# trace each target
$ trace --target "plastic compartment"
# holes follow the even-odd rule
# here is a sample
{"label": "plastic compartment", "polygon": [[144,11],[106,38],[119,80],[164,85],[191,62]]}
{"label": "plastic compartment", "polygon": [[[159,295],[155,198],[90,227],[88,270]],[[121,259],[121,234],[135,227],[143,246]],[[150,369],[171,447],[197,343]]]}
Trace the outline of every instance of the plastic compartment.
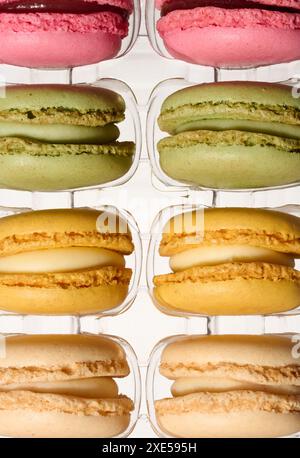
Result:
{"label": "plastic compartment", "polygon": [[[141,7],[140,0],[132,0],[133,6],[133,12],[130,14],[128,22],[128,34],[121,42],[121,46],[119,52],[112,58],[106,60],[113,60],[124,56],[131,50],[135,43],[138,37],[140,29],[141,21]],[[36,69],[43,69],[48,71],[55,70],[62,70],[66,68],[62,66],[57,67],[51,66],[47,67],[41,66],[37,66]],[[22,66],[13,65],[9,65],[13,70],[17,72],[26,67]],[[90,65],[98,65],[107,59],[98,62]],[[89,65],[88,61],[87,63],[81,66],[85,66]],[[3,61],[2,65],[6,63]],[[77,66],[72,68],[78,68]]]}
{"label": "plastic compartment", "polygon": [[[187,318],[199,318],[199,317],[211,319],[209,315],[198,313],[192,313],[164,307],[157,301],[153,293],[153,280],[154,276],[172,272],[169,266],[169,257],[161,257],[159,254],[159,246],[163,229],[167,222],[173,217],[177,215],[186,213],[195,210],[202,210],[210,207],[201,205],[193,205],[183,204],[168,207],[160,211],[154,220],[151,228],[151,232],[146,262],[147,262],[147,269],[146,274],[148,291],[154,305],[162,312],[166,315]],[[294,205],[271,209],[295,215],[296,216],[300,217],[300,206]],[[299,299],[299,306],[295,309],[285,312],[276,313],[271,315],[266,315],[264,316],[283,317],[291,315],[300,315],[300,297]],[[300,270],[300,260],[296,258],[295,269]],[[232,316],[225,313],[221,315],[216,316],[217,323],[221,317]],[[250,317],[254,317],[257,315],[240,315],[241,318]],[[238,317],[238,315],[233,315],[234,319]]]}
{"label": "plastic compartment", "polygon": [[[128,182],[132,178],[136,171],[140,161],[142,146],[142,141],[141,124],[136,99],[134,94],[130,87],[125,82],[118,80],[109,78],[105,78],[88,85],[84,84],[79,84],[79,86],[88,86],[108,89],[120,94],[124,98],[126,106],[124,121],[117,124],[120,130],[120,136],[117,141],[133,141],[136,146],[136,150],[132,160],[132,164],[128,172],[116,180],[99,185],[95,185],[87,187],[68,189],[61,189],[56,191],[59,192],[85,190],[110,188],[120,186]],[[0,85],[1,95],[5,96],[5,87]],[[27,191],[17,190],[18,193],[31,192]],[[37,188],[32,194],[40,191]],[[13,86],[17,86],[15,83]],[[2,189],[6,189],[3,186]]]}
{"label": "plastic compartment", "polygon": [[[128,364],[130,369],[130,373],[127,377],[115,379],[118,385],[120,394],[125,394],[134,402],[134,409],[131,413],[131,419],[128,428],[121,434],[115,437],[118,438],[127,438],[132,433],[139,418],[142,392],[140,371],[136,353],[130,344],[123,338],[107,334],[97,334],[98,335],[110,339],[120,345],[124,350],[126,354]],[[53,332],[53,334],[85,334],[96,335],[93,333],[84,332],[86,333],[75,332],[70,328],[62,332]],[[0,343],[2,343],[3,339],[11,335],[16,335],[16,332],[8,332],[4,334],[0,334]],[[19,331],[17,335],[27,335],[32,333],[23,332]],[[34,334],[51,334],[48,332],[40,332],[40,330]]]}
{"label": "plastic compartment", "polygon": [[[157,400],[172,396],[171,395],[170,388],[172,384],[172,381],[163,376],[159,372],[159,366],[162,353],[167,345],[173,342],[185,339],[189,335],[178,335],[168,337],[158,342],[153,349],[148,360],[148,366],[146,378],[146,394],[148,415],[148,419],[152,427],[152,428],[159,438],[172,438],[173,436],[168,435],[160,429],[156,418],[154,402]],[[300,341],[300,336],[295,334],[295,344]],[[299,432],[289,437],[300,438],[300,430]],[[241,334],[241,330],[235,332],[235,334]],[[289,333],[284,334],[280,332],[281,335],[292,335]],[[259,333],[264,335],[264,332]]]}
{"label": "plastic compartment", "polygon": [[[281,76],[277,79],[284,79],[289,78],[300,72],[300,61],[295,61],[293,62],[270,65],[254,68],[249,68],[231,69],[229,68],[215,69],[216,74],[223,78],[224,76],[234,72],[241,75],[241,79],[244,79],[246,74],[249,79],[261,79],[262,75],[269,75],[272,81],[276,74]],[[160,19],[160,11],[155,6],[156,0],[147,0],[145,7],[145,18],[148,37],[153,48],[160,56],[170,59],[174,59],[166,48],[162,39],[159,35],[156,28],[157,21]],[[192,68],[194,67],[198,68],[199,73],[204,70],[205,67],[201,65],[191,64],[184,62],[184,65]]]}
{"label": "plastic compartment", "polygon": [[[151,95],[148,103],[147,126],[146,137],[148,154],[152,169],[153,177],[153,184],[158,190],[162,191],[179,192],[186,196],[196,191],[215,191],[216,193],[225,192],[231,192],[236,193],[240,192],[257,193],[261,191],[270,191],[280,189],[294,188],[300,185],[300,181],[293,183],[284,185],[269,187],[258,188],[226,189],[219,189],[207,188],[199,185],[187,183],[175,180],[168,176],[161,168],[159,160],[159,154],[157,150],[157,144],[162,138],[169,137],[169,134],[160,130],[157,120],[160,114],[161,107],[165,99],[170,95],[184,88],[194,86],[193,82],[180,78],[176,78],[163,81],[154,88]],[[299,86],[299,79],[294,78],[281,83],[290,86],[295,93],[295,97],[300,97]]]}
{"label": "plastic compartment", "polygon": [[[72,329],[80,329],[79,321],[80,317],[89,316],[96,318],[116,316],[122,314],[130,308],[134,301],[138,292],[142,268],[142,262],[143,256],[142,243],[138,226],[133,216],[127,210],[120,210],[113,206],[103,205],[104,206],[90,207],[100,211],[111,213],[118,216],[122,220],[126,222],[132,234],[132,240],[135,248],[133,253],[125,257],[127,267],[131,268],[133,273],[129,286],[129,290],[126,298],[122,304],[110,310],[106,310],[91,314],[79,314],[73,315],[65,314],[57,315],[53,314],[45,315],[31,314],[21,315],[17,313],[2,311],[0,303],[0,322],[7,317],[16,325],[20,327],[20,320],[16,319],[21,317],[24,320],[30,322],[33,318],[35,325],[43,326],[51,325],[49,318],[54,317],[54,329],[63,320],[62,325],[63,327],[71,325]],[[2,217],[18,213],[29,211],[29,209],[13,209],[0,207],[0,217]]]}

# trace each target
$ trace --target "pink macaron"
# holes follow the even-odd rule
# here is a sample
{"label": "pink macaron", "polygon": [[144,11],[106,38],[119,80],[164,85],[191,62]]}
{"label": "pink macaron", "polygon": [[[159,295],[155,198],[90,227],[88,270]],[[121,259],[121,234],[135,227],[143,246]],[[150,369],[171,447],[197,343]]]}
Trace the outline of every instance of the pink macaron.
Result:
{"label": "pink macaron", "polygon": [[68,68],[96,63],[116,56],[121,48],[122,39],[128,35],[129,17],[133,10],[133,0],[44,0],[40,1],[28,0],[19,1],[13,0],[0,0],[0,63],[35,68]]}
{"label": "pink macaron", "polygon": [[156,0],[156,7],[161,10],[161,17],[157,23],[157,29],[164,42],[166,49],[174,57],[191,63],[226,68],[241,68],[254,67],[294,61],[300,59],[300,0]]}

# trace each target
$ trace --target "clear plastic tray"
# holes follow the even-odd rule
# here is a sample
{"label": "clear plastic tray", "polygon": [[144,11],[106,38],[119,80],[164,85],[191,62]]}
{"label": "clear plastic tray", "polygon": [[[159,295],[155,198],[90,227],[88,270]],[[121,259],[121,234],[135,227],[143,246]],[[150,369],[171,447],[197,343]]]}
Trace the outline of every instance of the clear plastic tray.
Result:
{"label": "clear plastic tray", "polygon": [[[141,398],[142,392],[140,371],[136,354],[131,345],[125,340],[119,337],[110,335],[103,334],[102,337],[108,338],[120,345],[124,349],[130,370],[129,376],[122,378],[115,378],[118,385],[120,394],[126,395],[128,397],[134,402],[134,409],[131,413],[130,423],[127,429],[121,434],[115,437],[118,438],[126,438],[131,434],[138,420],[140,414]],[[0,335],[0,340],[11,335],[16,335],[15,332],[4,333]],[[96,335],[91,333],[87,333],[75,332],[69,329],[66,333],[71,334],[85,334]],[[51,334],[48,332],[42,332],[40,331],[34,334]],[[30,333],[20,332],[17,335],[27,335]],[[102,334],[97,334],[100,338]],[[59,332],[55,333],[59,335]]]}
{"label": "clear plastic tray", "polygon": [[[120,186],[126,183],[132,178],[136,171],[139,164],[141,154],[142,144],[141,124],[136,99],[134,94],[130,87],[125,83],[119,80],[106,78],[97,81],[91,84],[79,84],[79,86],[88,86],[100,88],[105,88],[114,91],[119,94],[124,98],[126,106],[124,121],[118,124],[120,131],[120,136],[117,141],[132,141],[135,143],[136,147],[135,153],[133,157],[132,164],[128,172],[121,177],[113,181],[98,185],[87,187],[68,189],[61,189],[57,192],[96,189],[110,188],[113,187]],[[0,85],[1,95],[5,96],[5,86]],[[37,188],[34,192],[40,192]],[[17,86],[16,84],[12,84],[10,85]],[[23,192],[22,190],[17,192]]]}
{"label": "clear plastic tray", "polygon": [[[165,99],[171,94],[181,89],[193,86],[193,82],[180,78],[169,79],[158,84],[153,90],[148,103],[147,126],[146,137],[148,154],[152,169],[155,179],[152,184],[160,191],[180,192],[184,195],[188,195],[196,191],[206,191],[208,190],[218,192],[248,192],[255,193],[261,191],[292,188],[300,185],[300,180],[294,183],[278,186],[250,189],[245,188],[239,189],[219,189],[207,188],[199,185],[186,183],[175,180],[168,176],[162,169],[160,165],[159,156],[157,149],[157,143],[163,138],[168,137],[169,134],[160,130],[157,120],[160,114],[161,107]],[[281,83],[290,86],[295,93],[295,98],[298,94],[299,88],[299,80],[296,78]]]}
{"label": "clear plastic tray", "polygon": [[[168,315],[172,316],[190,318],[196,317],[211,318],[207,315],[198,313],[192,313],[163,307],[156,299],[153,292],[153,276],[171,273],[168,257],[161,257],[159,254],[159,247],[163,229],[168,221],[174,216],[196,210],[207,208],[202,205],[183,205],[176,205],[168,207],[160,211],[156,217],[152,225],[147,257],[147,273],[146,271],[148,291],[154,305],[162,312]],[[300,215],[300,206],[288,206],[279,209],[273,208],[273,210],[277,210],[298,216]],[[282,317],[290,315],[300,315],[300,302],[299,307],[290,311],[272,314],[272,316],[277,316]],[[296,258],[295,269],[300,270],[300,260]],[[227,316],[225,312],[223,316]]]}
{"label": "clear plastic tray", "polygon": [[[222,69],[216,68],[215,71],[217,79],[222,79],[231,73],[239,74],[242,79],[252,79],[261,80],[262,75],[268,75],[273,80],[274,75],[279,74],[283,75],[278,79],[288,79],[300,73],[300,61],[294,61],[294,62],[271,65],[254,68],[228,69]],[[160,19],[160,11],[155,6],[156,0],[147,0],[145,7],[145,18],[148,37],[153,49],[161,56],[170,59],[174,59],[167,50],[162,39],[159,35],[156,28],[157,21]],[[204,71],[205,67],[200,65],[191,64],[184,62],[185,65],[194,68],[198,68],[197,72],[199,76]],[[202,79],[198,77],[197,81]]]}
{"label": "clear plastic tray", "polygon": [[[185,339],[188,335],[177,335],[165,338],[156,344],[152,351],[148,361],[148,366],[146,378],[146,392],[148,416],[149,421],[154,431],[159,438],[171,438],[172,436],[166,434],[159,426],[156,418],[155,409],[155,401],[161,399],[171,397],[170,390],[172,382],[159,373],[159,366],[162,353],[167,345],[173,342]],[[300,438],[300,430],[299,432],[289,437]],[[300,338],[299,334],[294,336],[299,343]],[[283,336],[288,334],[279,333]],[[239,332],[234,333],[239,335]],[[264,332],[260,333],[264,335]]]}
{"label": "clear plastic tray", "polygon": [[[135,300],[138,291],[142,268],[142,257],[143,259],[142,243],[138,226],[133,216],[125,210],[120,210],[113,206],[105,205],[101,206],[93,207],[94,209],[116,215],[127,224],[128,229],[131,231],[134,250],[132,254],[126,257],[126,267],[131,268],[133,273],[129,286],[129,290],[126,298],[122,304],[112,309],[102,311],[98,313],[88,314],[93,316],[95,318],[120,315],[129,309]],[[35,316],[39,319],[35,323],[40,322],[40,325],[47,324],[51,315],[36,315],[32,314],[24,315],[2,311],[0,314],[1,317],[11,316],[16,317],[23,317],[30,320],[30,316]],[[0,208],[0,217],[2,217],[28,211],[28,209],[19,209],[3,208]],[[86,314],[82,314],[71,316],[67,314],[58,316],[56,322],[57,326],[60,318],[66,316],[65,323],[77,323],[78,327],[78,316],[83,316]]]}

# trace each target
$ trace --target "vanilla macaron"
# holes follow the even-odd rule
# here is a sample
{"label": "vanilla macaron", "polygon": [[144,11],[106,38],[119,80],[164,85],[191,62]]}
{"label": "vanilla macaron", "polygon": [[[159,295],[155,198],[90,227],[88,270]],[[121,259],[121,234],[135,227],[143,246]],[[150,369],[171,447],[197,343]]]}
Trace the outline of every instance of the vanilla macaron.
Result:
{"label": "vanilla macaron", "polygon": [[300,218],[277,211],[246,208],[213,208],[180,214],[171,219],[164,228],[160,245],[160,255],[170,257],[170,267],[174,273],[154,276],[154,296],[158,305],[167,311],[187,312],[206,315],[238,315],[249,314],[260,315],[284,312],[297,308],[300,304],[300,273],[295,267],[295,259],[300,256]]}
{"label": "vanilla macaron", "polygon": [[2,343],[0,362],[0,436],[27,437],[70,437],[74,438],[97,437],[112,437],[123,433],[130,425],[130,413],[134,408],[133,403],[128,397],[119,394],[118,386],[112,377],[126,377],[130,371],[124,349],[112,339],[100,336],[84,335],[20,335],[7,337]]}
{"label": "vanilla macaron", "polygon": [[248,335],[216,335],[212,336],[196,336],[177,339],[166,346],[161,356],[160,373],[174,382],[171,388],[173,397],[159,400],[154,403],[158,425],[164,433],[177,437],[221,438],[274,437],[288,436],[300,431],[300,354],[297,354],[296,345],[290,336],[266,335],[262,336]]}
{"label": "vanilla macaron", "polygon": [[112,309],[122,304],[128,293],[132,271],[125,266],[125,255],[131,254],[134,248],[130,231],[127,222],[113,214],[90,209],[58,209],[26,212],[0,218],[0,295],[1,309],[6,311],[29,314],[90,314]]}

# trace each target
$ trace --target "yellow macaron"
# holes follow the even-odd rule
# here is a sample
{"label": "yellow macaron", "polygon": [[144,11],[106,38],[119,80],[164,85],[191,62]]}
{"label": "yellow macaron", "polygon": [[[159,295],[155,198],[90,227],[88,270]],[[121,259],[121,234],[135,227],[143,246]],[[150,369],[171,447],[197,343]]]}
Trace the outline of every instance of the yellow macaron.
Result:
{"label": "yellow macaron", "polygon": [[91,209],[60,209],[28,212],[0,218],[0,295],[1,309],[6,311],[31,314],[89,314],[111,309],[120,305],[126,298],[132,273],[131,269],[126,268],[124,255],[131,254],[134,248],[130,231],[126,222],[112,214]]}
{"label": "yellow macaron", "polygon": [[178,339],[166,346],[161,356],[160,373],[169,379],[174,381],[171,390],[173,397],[155,401],[156,418],[161,429],[169,435],[177,437],[278,437],[291,435],[300,431],[300,358],[294,354],[295,344],[290,336],[220,335],[212,336],[196,336]]}
{"label": "yellow macaron", "polygon": [[157,302],[165,311],[172,310],[209,315],[271,314],[294,309],[300,305],[300,273],[295,268],[295,258],[300,257],[300,218],[276,211],[244,208],[213,208],[180,214],[171,219],[164,229],[160,245],[160,255],[170,257],[170,267],[174,273],[154,276],[154,295]]}
{"label": "yellow macaron", "polygon": [[3,343],[0,360],[0,432],[1,436],[28,437],[110,437],[121,434],[128,428],[130,421],[130,413],[133,409],[133,403],[128,397],[119,394],[117,385],[112,377],[126,377],[129,373],[129,368],[124,350],[119,344],[107,337],[87,335],[21,335],[7,337]]}

